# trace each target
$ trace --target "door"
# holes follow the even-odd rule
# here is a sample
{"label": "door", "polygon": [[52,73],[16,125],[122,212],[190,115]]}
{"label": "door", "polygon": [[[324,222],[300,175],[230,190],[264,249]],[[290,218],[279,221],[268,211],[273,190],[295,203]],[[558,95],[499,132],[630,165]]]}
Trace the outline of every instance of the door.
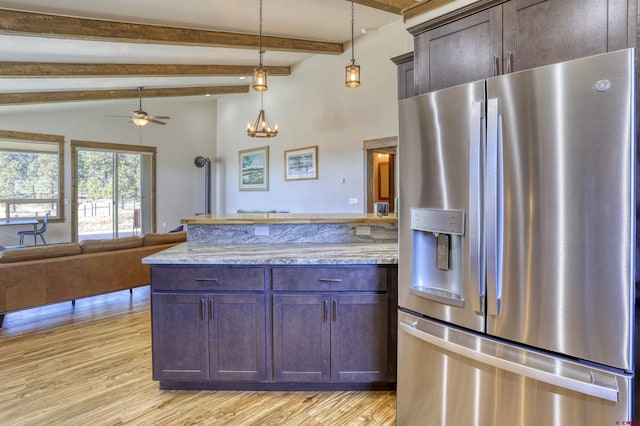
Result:
{"label": "door", "polygon": [[142,173],[143,157],[140,153],[132,153],[120,152],[115,154],[114,170],[116,190],[114,200],[114,210],[115,222],[114,226],[116,237],[122,237],[134,235],[142,235],[142,219],[141,215],[142,205],[142,189],[144,182]]}
{"label": "door", "polygon": [[77,240],[92,239],[105,239],[139,235],[153,230],[153,219],[154,215],[153,200],[155,149],[135,151],[116,144],[103,144],[87,142],[72,141],[73,199],[76,206],[74,217],[75,236]]}
{"label": "door", "polygon": [[628,0],[512,0],[503,4],[504,30],[504,52],[505,72],[518,71],[622,49],[636,42],[628,43],[628,19],[635,19],[635,14],[628,9]]}
{"label": "door", "polygon": [[265,295],[243,294],[218,294],[209,297],[208,307],[210,364],[211,380],[244,381],[250,381],[254,382],[266,380],[265,305]]}
{"label": "door", "polygon": [[329,313],[330,294],[273,294],[273,312],[274,368],[275,382],[330,382],[330,337],[331,329]]}
{"label": "door", "polygon": [[[399,170],[400,187],[399,232],[399,273],[398,306],[478,331],[484,330],[483,297],[481,202],[483,176],[480,166],[483,154],[483,103],[485,92],[485,81],[436,91],[399,101],[400,119]],[[431,230],[412,230],[412,213],[420,209],[435,211],[437,218],[450,213],[460,219],[460,227],[451,235],[439,232],[440,226],[423,227]],[[438,246],[445,261],[438,264]]]}
{"label": "door", "polygon": [[425,424],[454,425],[540,426],[632,424],[632,376],[558,358],[485,338],[479,335],[444,326],[440,323],[425,320],[400,312],[399,316],[398,355],[397,425],[421,425]]}
{"label": "door", "polygon": [[414,38],[415,64],[415,78],[417,93],[421,94],[479,80],[498,75],[502,72],[500,61],[502,53],[502,6],[498,5],[488,10],[483,11],[420,34]]}
{"label": "door", "polygon": [[389,315],[388,305],[389,296],[385,294],[333,294],[331,304],[331,368],[332,382],[387,382],[388,339]]}
{"label": "door", "polygon": [[152,293],[152,325],[153,379],[171,381],[196,381],[209,380],[208,334],[208,325],[205,319],[205,308],[206,295],[200,294],[166,294]]}
{"label": "door", "polygon": [[632,370],[631,338],[634,303],[635,195],[635,49],[619,51],[490,79],[487,83],[488,100],[487,159],[487,280],[488,332],[496,336],[626,370]]}

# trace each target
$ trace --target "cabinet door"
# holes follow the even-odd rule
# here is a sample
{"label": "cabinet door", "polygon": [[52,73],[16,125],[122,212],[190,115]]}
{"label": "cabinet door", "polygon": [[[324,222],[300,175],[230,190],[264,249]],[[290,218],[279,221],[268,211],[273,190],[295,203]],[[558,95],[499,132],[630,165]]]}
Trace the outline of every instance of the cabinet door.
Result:
{"label": "cabinet door", "polygon": [[274,373],[276,382],[330,382],[330,326],[328,309],[330,300],[330,294],[274,294],[273,299],[273,319]]}
{"label": "cabinet door", "polygon": [[382,382],[387,381],[389,320],[389,296],[385,294],[333,294],[331,304],[331,318],[332,322],[331,341],[332,352],[331,359],[332,382]]}
{"label": "cabinet door", "polygon": [[397,66],[398,92],[398,98],[399,100],[411,97],[415,95],[414,72],[414,63],[412,59],[411,61],[403,62]]}
{"label": "cabinet door", "polygon": [[210,380],[255,381],[266,381],[266,359],[265,296],[261,294],[216,294],[209,296],[207,303],[207,315],[209,326]]}
{"label": "cabinet door", "polygon": [[504,33],[504,57],[506,72],[522,70],[620,49],[633,45],[628,43],[629,15],[635,8],[629,10],[627,0],[511,0],[503,5]]}
{"label": "cabinet door", "polygon": [[414,36],[414,48],[415,54],[414,61],[416,77],[417,93],[421,94],[440,89],[487,78],[501,73],[500,60],[502,53],[502,6],[496,6],[489,9]]}
{"label": "cabinet door", "polygon": [[209,361],[207,345],[208,334],[205,308],[206,296],[202,294],[166,294],[152,293],[152,328],[153,380],[182,381],[194,381],[207,380],[209,376]]}

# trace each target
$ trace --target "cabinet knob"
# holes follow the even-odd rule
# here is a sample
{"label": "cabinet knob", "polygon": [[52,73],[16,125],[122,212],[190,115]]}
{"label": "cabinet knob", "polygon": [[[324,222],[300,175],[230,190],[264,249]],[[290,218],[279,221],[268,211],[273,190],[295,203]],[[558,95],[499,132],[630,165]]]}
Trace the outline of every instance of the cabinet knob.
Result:
{"label": "cabinet knob", "polygon": [[338,283],[342,282],[342,279],[335,279],[325,278],[321,278],[317,280],[320,282],[323,282]]}

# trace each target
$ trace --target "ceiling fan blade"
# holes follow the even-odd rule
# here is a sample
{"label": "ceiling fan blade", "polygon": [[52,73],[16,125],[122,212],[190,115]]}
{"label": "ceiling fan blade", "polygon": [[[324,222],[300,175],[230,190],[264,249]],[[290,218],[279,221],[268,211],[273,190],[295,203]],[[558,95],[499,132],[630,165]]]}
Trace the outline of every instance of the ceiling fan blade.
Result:
{"label": "ceiling fan blade", "polygon": [[148,116],[149,118],[158,119],[169,119],[172,117],[166,116],[159,116],[153,115],[155,116]]}
{"label": "ceiling fan blade", "polygon": [[148,117],[147,116],[147,120],[151,123],[163,125],[167,124],[166,123],[158,120],[154,118]]}

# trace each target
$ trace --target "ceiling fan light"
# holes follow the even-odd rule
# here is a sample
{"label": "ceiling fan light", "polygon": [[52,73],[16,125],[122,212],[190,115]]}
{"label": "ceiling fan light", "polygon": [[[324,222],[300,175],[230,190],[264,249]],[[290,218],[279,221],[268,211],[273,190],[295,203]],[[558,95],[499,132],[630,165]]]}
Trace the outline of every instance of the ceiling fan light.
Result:
{"label": "ceiling fan light", "polygon": [[267,81],[267,71],[264,67],[260,66],[255,68],[253,74],[253,81],[252,88],[257,91],[264,91],[268,90]]}
{"label": "ceiling fan light", "polygon": [[352,59],[351,63],[345,67],[345,81],[346,87],[351,88],[355,88],[359,87],[360,83],[360,66]]}
{"label": "ceiling fan light", "polygon": [[133,119],[132,117],[132,121],[136,126],[141,127],[143,127],[147,125],[149,122],[150,121],[146,118],[142,117],[134,117]]}

